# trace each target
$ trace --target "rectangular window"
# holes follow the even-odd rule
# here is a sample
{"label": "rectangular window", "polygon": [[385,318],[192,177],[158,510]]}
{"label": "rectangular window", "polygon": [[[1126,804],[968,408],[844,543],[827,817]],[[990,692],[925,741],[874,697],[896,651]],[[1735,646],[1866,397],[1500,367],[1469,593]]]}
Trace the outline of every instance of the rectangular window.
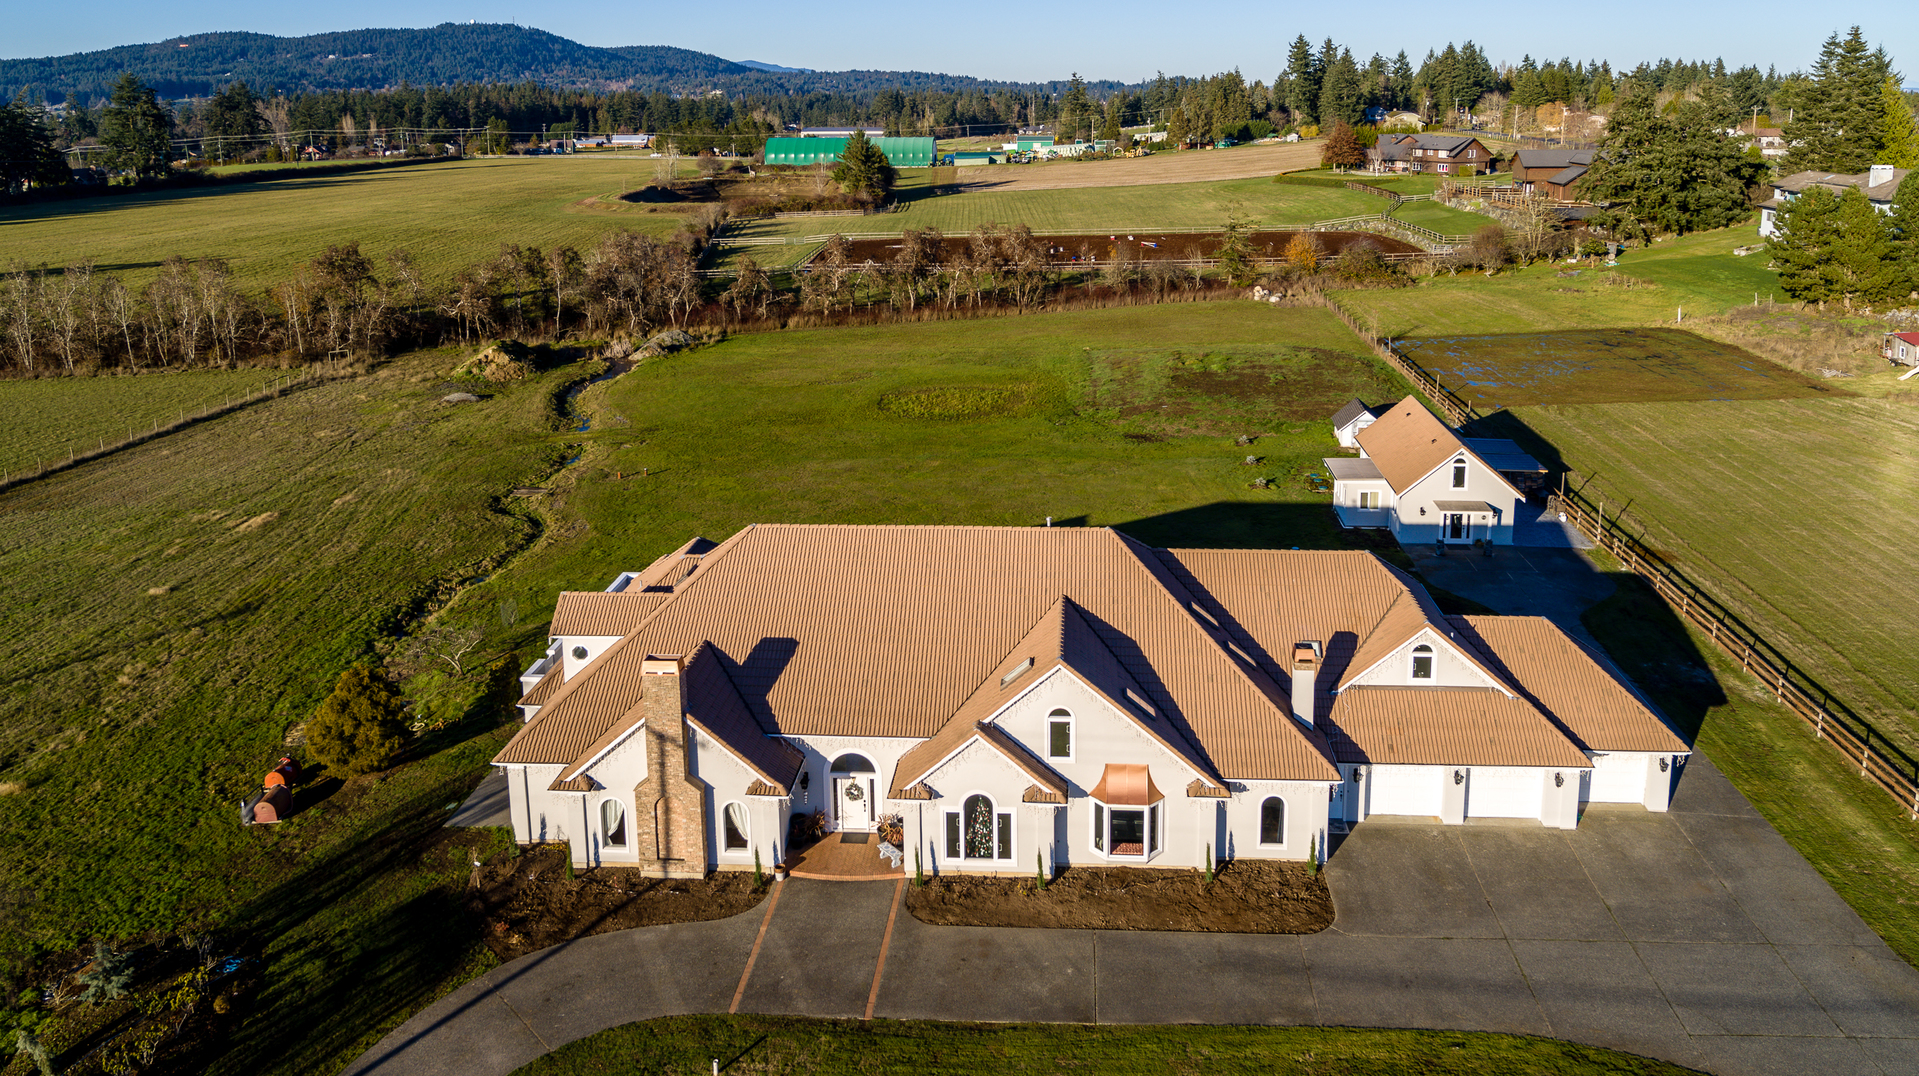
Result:
{"label": "rectangular window", "polygon": [[961,820],[958,812],[945,812],[946,855],[951,859],[960,859],[962,854],[961,827]]}
{"label": "rectangular window", "polygon": [[1467,482],[1467,468],[1465,463],[1461,461],[1454,464],[1452,479],[1452,489],[1465,489]]}
{"label": "rectangular window", "polygon": [[1071,722],[1066,720],[1054,720],[1049,723],[1049,758],[1070,758],[1072,753],[1071,734]]}
{"label": "rectangular window", "polygon": [[1156,854],[1160,847],[1161,835],[1161,808],[1157,804],[1149,809],[1149,854]]}
{"label": "rectangular window", "polygon": [[1146,812],[1141,810],[1122,810],[1116,809],[1111,811],[1111,825],[1112,855],[1139,855],[1145,854],[1146,829]]}
{"label": "rectangular window", "polygon": [[1380,493],[1376,491],[1362,491],[1359,495],[1359,507],[1363,509],[1376,509],[1380,507]]}
{"label": "rectangular window", "polygon": [[1095,850],[1105,851],[1105,832],[1106,828],[1105,809],[1102,805],[1095,803],[1093,809],[1094,830],[1093,835],[1093,843]]}
{"label": "rectangular window", "polygon": [[1003,860],[1012,858],[1013,853],[1012,822],[1012,815],[1008,813],[1000,813],[997,817],[998,845],[998,858]]}

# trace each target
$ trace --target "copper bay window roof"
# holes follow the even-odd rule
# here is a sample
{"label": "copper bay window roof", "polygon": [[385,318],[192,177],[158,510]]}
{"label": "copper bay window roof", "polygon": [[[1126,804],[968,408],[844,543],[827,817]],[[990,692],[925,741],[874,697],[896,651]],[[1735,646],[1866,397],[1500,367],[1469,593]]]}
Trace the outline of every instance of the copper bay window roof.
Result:
{"label": "copper bay window roof", "polygon": [[1092,799],[1111,805],[1126,806],[1148,806],[1164,798],[1153,782],[1148,766],[1144,764],[1126,764],[1110,763],[1105,766],[1101,779],[1089,794]]}

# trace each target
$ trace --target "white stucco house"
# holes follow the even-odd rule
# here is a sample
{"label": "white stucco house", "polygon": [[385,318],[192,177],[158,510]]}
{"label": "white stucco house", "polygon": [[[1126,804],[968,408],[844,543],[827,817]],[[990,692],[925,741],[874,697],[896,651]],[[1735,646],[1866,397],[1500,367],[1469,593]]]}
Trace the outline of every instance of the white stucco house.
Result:
{"label": "white stucco house", "polygon": [[1407,814],[1455,823],[1474,817],[1516,817],[1571,829],[1586,802],[1627,802],[1662,811],[1687,744],[1598,656],[1541,618],[1446,617],[1413,579],[1366,552],[1154,549],[1109,529],[752,525],[719,545],[698,538],[602,591],[560,595],[548,655],[524,674],[523,727],[492,761],[508,775],[513,833],[519,843],[566,842],[577,865],[625,865],[679,877],[772,864],[788,855],[792,819],[822,813],[828,831],[867,831],[898,815],[908,869],[1026,874],[1078,864],[1202,867],[1207,857],[1299,859],[1324,852],[1328,833],[1378,814]]}
{"label": "white stucco house", "polygon": [[1343,415],[1359,458],[1330,458],[1322,460],[1333,478],[1334,510],[1342,526],[1387,528],[1403,543],[1431,542],[1511,544],[1517,505],[1526,499],[1525,483],[1542,481],[1546,470],[1510,440],[1464,438],[1433,415],[1414,396],[1375,411],[1378,417],[1362,425],[1349,404],[1333,418],[1337,435]]}
{"label": "white stucco house", "polygon": [[1357,434],[1391,409],[1387,406],[1370,407],[1361,400],[1354,398],[1336,412],[1331,420],[1335,437],[1342,448],[1358,448]]}
{"label": "white stucco house", "polygon": [[1873,164],[1867,172],[1852,174],[1837,174],[1805,170],[1773,181],[1773,195],[1761,204],[1758,234],[1763,239],[1778,234],[1778,213],[1800,194],[1814,188],[1824,189],[1835,195],[1843,194],[1848,188],[1859,189],[1878,212],[1891,214],[1898,187],[1912,170],[1886,164]]}

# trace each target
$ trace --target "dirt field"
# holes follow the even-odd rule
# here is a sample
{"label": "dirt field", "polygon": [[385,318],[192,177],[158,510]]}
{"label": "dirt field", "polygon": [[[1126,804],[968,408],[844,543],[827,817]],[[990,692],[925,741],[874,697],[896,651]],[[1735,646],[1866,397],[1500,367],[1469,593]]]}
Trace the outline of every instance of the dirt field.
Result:
{"label": "dirt field", "polygon": [[468,911],[481,920],[487,946],[504,961],[573,938],[643,926],[724,918],[751,908],[765,898],[766,887],[756,887],[751,872],[716,872],[701,880],[665,880],[622,869],[577,870],[569,877],[563,847],[541,848],[479,867],[467,900]]}
{"label": "dirt field", "polygon": [[986,166],[959,170],[960,181],[967,190],[1045,190],[1183,183],[1247,178],[1318,167],[1322,145],[1316,141],[1240,147],[1209,151],[1157,152],[1150,157],[1082,162],[1068,160],[1016,166]]}
{"label": "dirt field", "polygon": [[1277,422],[1320,423],[1350,398],[1393,399],[1405,394],[1404,384],[1377,362],[1357,361],[1348,351],[1276,341],[1267,347],[1089,349],[1083,413],[1105,415],[1129,432],[1162,436],[1229,435],[1278,431]]}
{"label": "dirt field", "polygon": [[[1112,260],[1121,244],[1130,251],[1129,256],[1139,261],[1208,259],[1216,256],[1223,238],[1223,232],[1155,234],[1136,232],[1124,235],[1049,236],[1049,253],[1056,264]],[[1361,232],[1314,232],[1323,255],[1333,256],[1356,244],[1368,241],[1382,253],[1417,253],[1419,248],[1398,239]],[[1247,236],[1250,250],[1257,258],[1280,258],[1298,230],[1257,231]],[[893,259],[901,247],[900,241],[889,239],[853,240],[852,255],[856,262],[874,261],[883,263]],[[942,261],[950,261],[967,251],[970,240],[966,235],[945,236],[941,243]]]}
{"label": "dirt field", "polygon": [[919,921],[939,925],[953,925],[1298,934],[1316,933],[1333,924],[1334,908],[1322,875],[1311,874],[1305,864],[1237,860],[1220,870],[1210,885],[1198,871],[1076,867],[1064,871],[1041,892],[1032,878],[939,877],[907,892],[906,907]]}
{"label": "dirt field", "polygon": [[1400,349],[1468,402],[1487,408],[1550,404],[1589,404],[1651,401],[1784,399],[1851,394],[1777,365],[1738,348],[1673,328],[1581,330],[1477,336],[1414,338],[1399,342]]}

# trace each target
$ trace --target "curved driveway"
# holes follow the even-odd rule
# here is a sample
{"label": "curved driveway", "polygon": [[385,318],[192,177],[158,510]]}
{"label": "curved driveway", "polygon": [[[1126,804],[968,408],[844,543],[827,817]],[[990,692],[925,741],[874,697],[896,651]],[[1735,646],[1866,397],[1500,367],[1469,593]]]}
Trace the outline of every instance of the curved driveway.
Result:
{"label": "curved driveway", "polygon": [[1773,1074],[1919,1074],[1919,972],[1896,957],[1702,756],[1694,759],[1666,816],[1631,808],[1592,810],[1573,833],[1516,825],[1448,826],[1373,818],[1337,848],[1328,868],[1339,911],[1333,928],[1313,936],[932,927],[899,911],[880,967],[896,885],[788,880],[776,899],[731,920],[630,930],[572,941],[495,968],[417,1014],[348,1068],[352,1076],[501,1076],[556,1047],[607,1027],[663,1015],[733,1010],[822,1016],[1093,1023],[1208,1023],[1408,1027],[1531,1033],[1611,1047],[1734,1076]]}

